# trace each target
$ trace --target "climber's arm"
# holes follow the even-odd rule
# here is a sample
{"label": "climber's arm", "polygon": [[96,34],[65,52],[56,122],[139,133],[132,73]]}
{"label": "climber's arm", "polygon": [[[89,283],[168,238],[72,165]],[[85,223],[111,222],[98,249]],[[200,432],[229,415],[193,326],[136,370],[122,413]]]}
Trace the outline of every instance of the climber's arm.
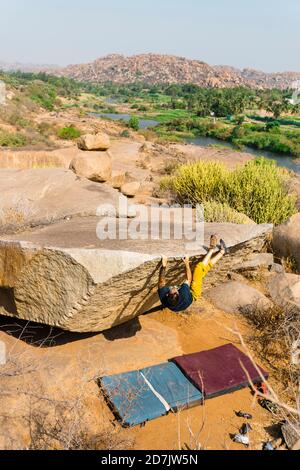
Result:
{"label": "climber's arm", "polygon": [[162,258],[162,264],[160,269],[159,276],[158,288],[160,289],[166,286],[166,281],[165,277],[166,269],[168,261],[166,257],[164,255]]}
{"label": "climber's arm", "polygon": [[186,269],[187,282],[190,286],[192,282],[192,272],[190,266],[190,261],[188,256],[187,256],[183,259]]}

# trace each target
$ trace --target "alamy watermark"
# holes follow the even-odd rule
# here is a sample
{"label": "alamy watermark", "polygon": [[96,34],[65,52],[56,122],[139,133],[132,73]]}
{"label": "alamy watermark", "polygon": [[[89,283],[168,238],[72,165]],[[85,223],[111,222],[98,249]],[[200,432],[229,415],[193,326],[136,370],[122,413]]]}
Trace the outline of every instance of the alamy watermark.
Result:
{"label": "alamy watermark", "polygon": [[6,101],[6,86],[4,82],[0,80],[0,106],[3,105],[5,105]]}
{"label": "alamy watermark", "polygon": [[100,218],[96,231],[98,239],[102,240],[160,240],[164,241],[171,240],[182,240],[185,250],[196,250],[203,245],[204,237],[204,209],[202,205],[198,205],[194,208],[190,205],[178,206],[180,205],[154,205],[148,206],[140,204],[134,204],[128,205],[128,199],[124,196],[120,195],[117,207],[111,204],[103,204],[98,207],[97,214]]}
{"label": "alamy watermark", "polygon": [[296,105],[300,104],[300,80],[298,80],[293,82],[291,87],[294,91],[291,100],[290,99],[291,104],[296,106]]}
{"label": "alamy watermark", "polygon": [[2,341],[0,341],[0,366],[5,365],[6,363],[6,344]]}

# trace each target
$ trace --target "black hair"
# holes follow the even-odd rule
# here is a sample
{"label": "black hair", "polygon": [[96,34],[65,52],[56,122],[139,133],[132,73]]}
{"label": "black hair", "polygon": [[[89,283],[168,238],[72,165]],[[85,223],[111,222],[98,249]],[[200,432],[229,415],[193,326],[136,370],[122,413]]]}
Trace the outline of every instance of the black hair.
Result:
{"label": "black hair", "polygon": [[177,292],[173,293],[168,293],[167,296],[167,303],[170,305],[168,306],[174,307],[178,304],[179,300],[179,293]]}

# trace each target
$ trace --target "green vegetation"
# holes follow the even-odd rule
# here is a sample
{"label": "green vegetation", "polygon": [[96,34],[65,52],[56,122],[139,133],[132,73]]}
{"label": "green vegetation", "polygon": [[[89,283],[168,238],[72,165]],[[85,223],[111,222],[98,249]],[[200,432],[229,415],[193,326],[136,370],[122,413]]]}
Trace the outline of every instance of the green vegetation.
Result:
{"label": "green vegetation", "polygon": [[123,130],[120,134],[120,137],[128,138],[130,137],[130,133],[128,129]]}
{"label": "green vegetation", "polygon": [[171,190],[179,203],[190,203],[194,205],[213,201],[219,203],[226,204],[237,212],[244,214],[257,223],[270,223],[279,224],[285,221],[296,212],[295,202],[296,198],[289,193],[290,174],[278,167],[275,162],[260,158],[248,162],[245,166],[239,167],[233,171],[229,171],[222,163],[200,161],[196,163],[188,164],[178,167],[173,176],[162,178],[161,188]]}
{"label": "green vegetation", "polygon": [[81,136],[81,132],[75,127],[72,125],[65,127],[58,130],[58,136],[60,139],[69,140],[74,140],[80,137]]}
{"label": "green vegetation", "polygon": [[296,130],[281,129],[277,121],[267,122],[266,125],[246,123],[237,125],[224,120],[220,120],[215,123],[210,119],[206,118],[182,120],[175,120],[160,126],[157,132],[161,135],[180,133],[185,136],[189,135],[196,136],[212,137],[221,140],[230,142],[237,147],[249,146],[261,150],[266,150],[281,154],[286,154],[296,156],[300,156],[300,132]]}
{"label": "green vegetation", "polygon": [[0,129],[0,147],[9,147],[16,148],[25,146],[28,142],[26,136],[20,133],[11,133]]}
{"label": "green vegetation", "polygon": [[130,128],[136,131],[139,130],[140,127],[139,120],[136,116],[132,116],[129,121],[128,124],[129,128]]}
{"label": "green vegetation", "polygon": [[27,118],[28,113],[21,110],[34,111],[41,107],[49,111],[76,108],[81,117],[90,112],[113,113],[135,111],[126,127],[145,132],[139,129],[139,118],[158,120],[159,125],[152,130],[162,140],[177,141],[198,136],[209,137],[232,143],[238,150],[246,146],[281,154],[295,156],[300,156],[300,106],[293,106],[288,100],[291,96],[293,90],[254,90],[242,87],[227,89],[204,88],[191,84],[163,84],[151,85],[139,82],[127,85],[108,83],[103,84],[83,83],[63,77],[57,77],[41,73],[36,74],[19,72],[6,74],[0,72],[0,79],[5,81],[12,89],[19,91],[11,103],[16,109],[4,120],[9,124],[15,125],[20,129],[32,128]]}
{"label": "green vegetation", "polygon": [[249,224],[254,223],[249,217],[244,214],[237,211],[231,207],[227,204],[211,200],[212,201],[207,201],[203,203],[204,209],[204,217],[206,222],[211,222],[222,223],[224,222],[240,224]]}
{"label": "green vegetation", "polygon": [[45,109],[51,111],[53,110],[57,101],[56,89],[52,86],[38,81],[33,81],[28,87],[27,92],[30,99],[35,102],[40,106]]}

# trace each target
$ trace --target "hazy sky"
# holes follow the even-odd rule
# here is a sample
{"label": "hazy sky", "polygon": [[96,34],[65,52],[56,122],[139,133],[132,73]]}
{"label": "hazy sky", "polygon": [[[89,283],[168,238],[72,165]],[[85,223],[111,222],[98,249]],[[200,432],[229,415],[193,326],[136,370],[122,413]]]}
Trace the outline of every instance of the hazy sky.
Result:
{"label": "hazy sky", "polygon": [[300,38],[300,0],[118,0],[0,0],[0,62],[46,63],[63,65],[90,61],[109,53],[121,53],[127,55],[150,52],[172,54],[203,60],[211,64],[226,64],[239,67],[253,67],[267,71],[300,70],[300,56],[299,52]]}

